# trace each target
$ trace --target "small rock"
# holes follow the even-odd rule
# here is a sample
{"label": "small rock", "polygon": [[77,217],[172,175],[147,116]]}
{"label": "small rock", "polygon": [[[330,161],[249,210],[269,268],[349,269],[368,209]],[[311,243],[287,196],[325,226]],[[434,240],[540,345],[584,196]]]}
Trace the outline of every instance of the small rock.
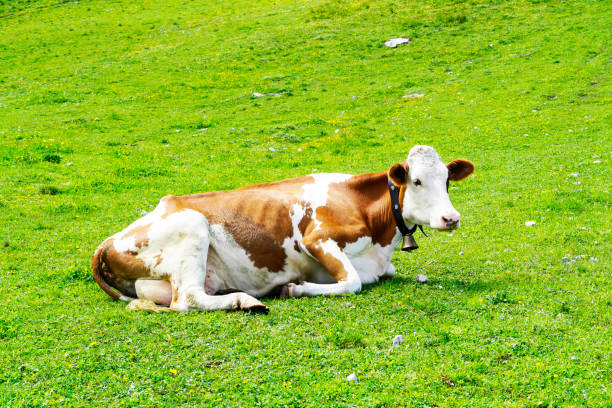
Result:
{"label": "small rock", "polygon": [[393,338],[392,343],[394,345],[399,345],[403,343],[404,341],[404,339],[402,335],[397,335]]}
{"label": "small rock", "polygon": [[26,367],[25,365],[21,365],[19,368],[20,371],[25,371]]}
{"label": "small rock", "polygon": [[252,92],[252,97],[258,98],[263,97],[266,95],[261,93],[255,92],[253,94]]}
{"label": "small rock", "polygon": [[71,162],[66,163],[67,166],[71,166],[74,164]]}
{"label": "small rock", "polygon": [[601,162],[601,160],[597,160],[593,161],[593,164],[600,164]]}
{"label": "small rock", "polygon": [[352,96],[351,98],[352,100],[356,100],[357,98],[357,96]]}
{"label": "small rock", "polygon": [[414,94],[408,94],[403,96],[402,98],[417,98],[424,97],[424,94],[416,93],[412,93]]}
{"label": "small rock", "polygon": [[592,262],[596,262],[597,260],[597,258],[592,256],[590,258],[591,263]]}
{"label": "small rock", "polygon": [[354,372],[350,374],[349,374],[346,379],[350,382],[359,383],[359,379],[358,381],[356,374]]}
{"label": "small rock", "polygon": [[402,37],[398,38],[393,38],[386,41],[385,41],[384,45],[388,47],[395,48],[399,45],[404,44],[411,43],[410,39],[406,38],[400,38]]}
{"label": "small rock", "polygon": [[427,276],[422,274],[418,274],[417,277],[417,282],[422,283],[426,283],[428,282],[428,278]]}
{"label": "small rock", "polygon": [[297,151],[300,152],[303,150],[300,148],[298,148]]}
{"label": "small rock", "polygon": [[148,214],[149,213],[145,210],[143,210],[140,212],[141,213],[139,214],[143,216]]}
{"label": "small rock", "polygon": [[204,132],[208,130],[208,128],[201,128],[203,129],[199,129],[198,132]]}
{"label": "small rock", "polygon": [[525,226],[532,227],[530,226],[535,226],[536,224],[536,222],[534,221],[526,221],[525,224]]}
{"label": "small rock", "polygon": [[507,253],[510,252],[510,249],[506,248],[506,250],[505,248],[503,252]]}
{"label": "small rock", "polygon": [[340,132],[340,129],[335,129],[334,133],[336,134]]}
{"label": "small rock", "polygon": [[7,242],[5,242],[4,245],[4,247],[8,247],[11,245]]}
{"label": "small rock", "polygon": [[570,260],[570,258],[566,256],[563,256],[562,258],[562,262],[568,263]]}
{"label": "small rock", "polygon": [[465,252],[461,251],[459,253],[460,256],[464,255],[464,253]]}
{"label": "small rock", "polygon": [[275,151],[277,150],[272,147],[271,147],[268,149],[272,152],[277,152]]}

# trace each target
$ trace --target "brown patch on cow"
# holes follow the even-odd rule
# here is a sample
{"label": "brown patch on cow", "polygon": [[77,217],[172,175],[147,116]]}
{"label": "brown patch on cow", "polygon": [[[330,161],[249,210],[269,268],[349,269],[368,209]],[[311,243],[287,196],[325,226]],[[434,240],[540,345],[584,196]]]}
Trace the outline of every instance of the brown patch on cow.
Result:
{"label": "brown patch on cow", "polygon": [[318,243],[310,245],[306,245],[308,250],[319,262],[329,273],[338,282],[342,281],[346,281],[348,275],[348,271],[344,267],[342,261],[332,255],[324,252]]}
{"label": "brown patch on cow", "polygon": [[155,255],[154,258],[156,262],[155,261],[155,265],[156,267],[160,265],[163,261],[162,252],[159,252],[161,253]]}
{"label": "brown patch on cow", "polygon": [[[348,211],[339,208],[335,208],[328,206],[317,207],[316,214],[316,220],[322,223],[321,228],[311,233],[316,239],[324,242],[328,239],[333,239],[342,250],[349,243],[357,241],[360,237],[369,236],[369,232],[366,227],[361,216],[361,212],[357,208],[353,208]],[[330,197],[335,196],[336,191],[330,191]]]}
{"label": "brown patch on cow", "polygon": [[298,224],[298,228],[303,237],[304,236],[306,235],[306,231],[309,225],[311,224],[312,220],[313,211],[311,207],[309,206],[305,208],[305,213],[304,215]]}
{"label": "brown patch on cow", "polygon": [[294,241],[294,250],[299,253],[301,253],[301,247],[300,249],[298,241]]}
{"label": "brown patch on cow", "polygon": [[135,246],[140,249],[140,248],[147,247],[149,243],[148,233],[152,224],[150,222],[149,224],[136,226],[127,231],[121,238],[123,239],[131,237],[134,237],[135,242]]}
{"label": "brown patch on cow", "polygon": [[285,263],[286,257],[285,251],[282,247],[282,241],[286,237],[290,237],[292,231],[289,218],[289,228],[283,231],[283,228],[288,226],[281,222],[270,223],[267,227],[257,224],[250,216],[240,213],[230,213],[226,217],[210,220],[213,223],[218,223],[222,224],[224,229],[231,234],[234,239],[247,253],[249,257],[257,268],[266,268],[272,271],[279,271],[283,269]]}
{"label": "brown patch on cow", "polygon": [[139,278],[148,277],[150,274],[150,270],[141,259],[134,255],[129,253],[116,251],[113,245],[109,245],[104,253],[104,260],[112,272],[112,281],[127,280],[135,280]]}
{"label": "brown patch on cow", "polygon": [[[388,172],[379,172],[379,173],[359,175],[352,178],[350,182],[350,188],[353,192],[352,197],[360,211],[363,221],[372,239],[373,244],[378,244],[382,246],[386,246],[390,244],[396,232],[396,227],[392,212],[392,207],[390,196],[388,189]],[[399,197],[400,205],[402,205],[406,190],[406,186],[400,186],[399,191]]]}
{"label": "brown patch on cow", "polygon": [[202,213],[207,219],[210,224],[220,224],[246,252],[257,268],[265,268],[274,272],[280,271],[284,268],[287,255],[282,245],[285,239],[293,235],[293,229],[289,213],[297,184],[294,179],[287,182],[291,187],[284,186],[281,182],[265,184],[261,188],[247,187],[239,190],[215,192],[178,197],[166,197],[165,201],[168,215],[173,212],[189,209]]}

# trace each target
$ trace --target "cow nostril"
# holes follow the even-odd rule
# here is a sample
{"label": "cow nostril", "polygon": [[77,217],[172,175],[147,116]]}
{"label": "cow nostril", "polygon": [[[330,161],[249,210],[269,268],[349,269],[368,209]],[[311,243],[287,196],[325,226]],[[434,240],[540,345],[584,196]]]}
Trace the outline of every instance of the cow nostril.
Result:
{"label": "cow nostril", "polygon": [[448,227],[456,226],[457,225],[459,221],[459,217],[452,217],[454,216],[447,217],[443,216],[442,219],[445,225]]}

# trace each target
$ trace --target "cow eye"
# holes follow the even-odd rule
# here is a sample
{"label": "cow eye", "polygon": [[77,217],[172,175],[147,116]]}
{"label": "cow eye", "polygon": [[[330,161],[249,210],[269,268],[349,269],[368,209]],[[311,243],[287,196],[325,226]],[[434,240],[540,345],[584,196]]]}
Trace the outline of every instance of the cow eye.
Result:
{"label": "cow eye", "polygon": [[422,184],[420,180],[419,179],[415,179],[413,182],[414,185],[416,186],[420,186]]}

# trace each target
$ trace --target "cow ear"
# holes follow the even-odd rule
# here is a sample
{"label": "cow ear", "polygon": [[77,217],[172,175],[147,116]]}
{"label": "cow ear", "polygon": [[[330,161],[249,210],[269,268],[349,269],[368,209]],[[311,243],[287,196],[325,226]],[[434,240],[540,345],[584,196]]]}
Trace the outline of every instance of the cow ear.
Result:
{"label": "cow ear", "polygon": [[457,159],[447,164],[447,168],[449,173],[449,180],[454,181],[459,181],[464,179],[474,172],[474,165],[471,161],[463,159]]}
{"label": "cow ear", "polygon": [[396,163],[389,169],[388,174],[390,179],[398,186],[407,184],[408,178],[408,165],[404,164]]}

